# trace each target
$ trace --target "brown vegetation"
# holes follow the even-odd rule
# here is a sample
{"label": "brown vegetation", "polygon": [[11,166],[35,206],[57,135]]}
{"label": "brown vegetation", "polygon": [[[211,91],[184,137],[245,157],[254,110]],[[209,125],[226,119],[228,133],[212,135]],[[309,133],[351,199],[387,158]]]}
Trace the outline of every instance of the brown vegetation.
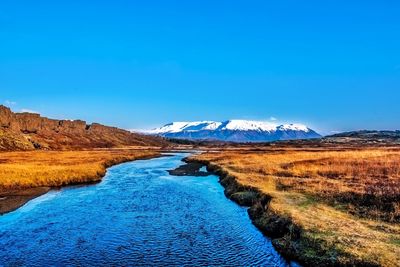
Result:
{"label": "brown vegetation", "polygon": [[36,151],[14,152],[0,152],[0,192],[18,189],[22,189],[45,186],[50,187],[81,183],[95,182],[100,180],[105,174],[106,168],[112,165],[137,159],[153,157],[160,154],[154,151],[149,151],[129,149],[98,149],[100,150],[77,151]]}
{"label": "brown vegetation", "polygon": [[84,183],[91,183],[99,181],[105,174],[107,167],[120,163],[137,159],[141,159],[158,156],[158,152],[138,147],[135,149],[103,149],[83,151],[31,151],[9,152],[0,152],[0,214],[12,211],[24,205],[26,202],[47,192],[53,187]]}
{"label": "brown vegetation", "polygon": [[[267,233],[275,234],[274,245],[283,252],[299,259],[304,263],[333,264],[367,264],[387,266],[400,266],[400,188],[400,152],[399,148],[351,149],[335,148],[309,149],[270,148],[213,152],[200,155],[195,159],[208,163],[209,167],[217,170],[226,177],[232,177],[237,184],[234,191],[228,186],[226,190],[234,192],[230,197],[247,197],[249,191],[259,192],[268,197],[260,202],[268,204],[268,209],[263,211],[269,216],[256,215],[257,205],[253,206],[249,213],[257,217],[256,225]],[[278,225],[287,229],[280,234]]]}

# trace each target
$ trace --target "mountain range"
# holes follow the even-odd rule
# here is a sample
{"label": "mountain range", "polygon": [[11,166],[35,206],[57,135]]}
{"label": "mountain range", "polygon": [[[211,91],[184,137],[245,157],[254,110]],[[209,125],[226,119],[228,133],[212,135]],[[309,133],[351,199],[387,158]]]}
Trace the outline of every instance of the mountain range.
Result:
{"label": "mountain range", "polygon": [[278,124],[270,122],[243,120],[228,120],[223,122],[211,121],[179,122],[173,122],[149,131],[145,131],[146,134],[155,135],[169,138],[195,140],[214,140],[232,142],[264,142],[282,140],[307,139],[316,138],[321,138],[320,134],[306,126],[301,124]]}

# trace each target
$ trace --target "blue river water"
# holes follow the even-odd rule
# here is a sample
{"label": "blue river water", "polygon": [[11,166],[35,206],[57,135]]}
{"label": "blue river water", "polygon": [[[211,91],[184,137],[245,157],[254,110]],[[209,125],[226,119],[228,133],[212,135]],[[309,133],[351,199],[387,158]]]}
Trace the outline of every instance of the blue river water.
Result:
{"label": "blue river water", "polygon": [[170,176],[166,171],[182,164],[181,159],[188,154],[179,153],[172,156],[126,163],[110,168],[102,182],[94,185],[70,187],[52,191],[31,201],[16,211],[0,216],[0,266],[202,266],[287,266],[291,265],[276,252],[269,241],[252,225],[246,210],[226,198],[216,176],[200,177],[180,177]]}

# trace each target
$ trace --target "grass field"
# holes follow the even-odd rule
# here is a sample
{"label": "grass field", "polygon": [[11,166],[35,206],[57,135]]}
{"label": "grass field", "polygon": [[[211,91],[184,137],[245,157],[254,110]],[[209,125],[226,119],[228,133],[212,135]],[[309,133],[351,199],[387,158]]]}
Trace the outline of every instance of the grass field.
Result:
{"label": "grass field", "polygon": [[5,191],[45,186],[49,187],[80,183],[85,183],[98,181],[104,176],[107,167],[116,164],[137,159],[152,157],[160,154],[154,151],[137,150],[129,149],[107,149],[105,150],[71,151],[38,151],[16,152],[0,152],[0,192]]}
{"label": "grass field", "polygon": [[[336,257],[335,261],[342,264],[360,262],[386,266],[400,266],[400,150],[396,148],[374,149],[353,149],[349,150],[324,148],[312,150],[308,149],[266,149],[262,151],[248,150],[223,151],[203,154],[196,158],[223,169],[228,175],[233,176],[240,185],[256,188],[272,198],[268,209],[282,218],[287,218],[302,231],[301,238],[306,245],[297,253],[304,253],[303,258],[311,258]],[[319,252],[314,247],[323,247]],[[293,237],[285,236],[288,241]]]}

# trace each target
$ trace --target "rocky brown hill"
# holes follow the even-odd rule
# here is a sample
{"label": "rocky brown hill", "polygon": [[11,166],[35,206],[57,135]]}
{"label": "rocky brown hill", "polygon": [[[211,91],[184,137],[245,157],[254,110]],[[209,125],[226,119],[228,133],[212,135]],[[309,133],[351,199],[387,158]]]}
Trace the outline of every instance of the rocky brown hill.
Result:
{"label": "rocky brown hill", "polygon": [[77,120],[58,120],[42,117],[38,114],[26,113],[14,113],[7,107],[0,105],[0,150],[4,151],[15,150],[49,149],[53,150],[60,149],[105,148],[127,146],[164,146],[169,144],[161,138],[148,136],[132,133],[128,131],[95,123],[87,125],[85,121]]}

